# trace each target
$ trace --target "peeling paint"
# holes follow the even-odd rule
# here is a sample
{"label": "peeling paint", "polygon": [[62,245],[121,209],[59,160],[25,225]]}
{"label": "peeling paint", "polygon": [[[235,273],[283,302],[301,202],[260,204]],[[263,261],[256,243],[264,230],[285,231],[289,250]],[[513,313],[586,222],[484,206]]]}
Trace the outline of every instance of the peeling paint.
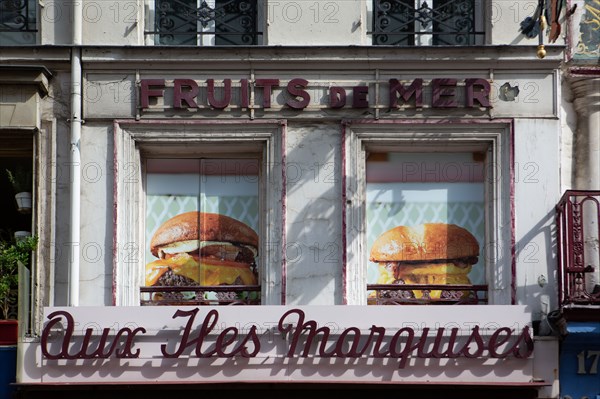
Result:
{"label": "peeling paint", "polygon": [[509,82],[505,82],[500,88],[499,93],[499,99],[503,101],[509,102],[510,101],[515,101],[516,97],[518,96],[520,91],[518,85],[512,86]]}

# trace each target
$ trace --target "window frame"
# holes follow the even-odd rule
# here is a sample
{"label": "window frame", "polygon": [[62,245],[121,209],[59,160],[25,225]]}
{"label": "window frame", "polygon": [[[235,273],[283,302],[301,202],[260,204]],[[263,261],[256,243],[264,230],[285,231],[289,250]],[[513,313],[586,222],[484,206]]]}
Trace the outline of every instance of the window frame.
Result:
{"label": "window frame", "polygon": [[154,150],[152,157],[158,150],[163,155],[180,154],[184,157],[193,154],[202,154],[221,148],[224,155],[241,156],[248,148],[260,148],[261,154],[262,174],[259,186],[259,204],[260,214],[259,283],[261,287],[261,305],[276,305],[281,303],[283,288],[283,264],[282,249],[284,240],[283,217],[283,202],[284,198],[283,179],[284,162],[282,150],[284,123],[272,120],[242,123],[231,121],[195,121],[167,122],[145,120],[140,122],[128,121],[114,121],[114,197],[113,272],[113,303],[118,306],[140,306],[140,288],[144,283],[145,202],[143,161],[145,152]]}
{"label": "window frame", "polygon": [[[38,0],[25,0],[22,9],[14,12],[13,20],[2,23],[0,20],[0,42],[7,46],[34,45],[38,43],[38,35],[40,20]],[[5,4],[10,4],[10,0],[0,0],[0,8],[6,7],[5,11],[0,10],[0,14],[10,15],[11,10]],[[23,37],[16,37],[20,35]],[[19,40],[22,38],[26,40]]]}
{"label": "window frame", "polygon": [[[217,32],[217,28],[216,19],[210,19],[204,24],[198,20],[196,30],[187,34],[196,36],[196,44],[183,44],[177,43],[165,44],[161,43],[161,35],[166,35],[158,30],[156,24],[156,5],[158,0],[145,0],[145,11],[144,22],[145,20],[144,40],[146,45],[151,45],[162,46],[166,45],[181,46],[240,46],[245,44],[215,44],[217,38],[221,33]],[[264,43],[266,22],[266,0],[256,0],[256,19],[254,23],[256,31],[252,33],[255,35],[256,43],[247,44],[250,46],[262,45]],[[207,4],[208,8],[214,9],[218,0],[204,0]],[[203,0],[195,0],[198,8]]]}
{"label": "window frame", "polygon": [[366,151],[369,146],[386,147],[390,152],[407,151],[440,150],[448,152],[454,147],[459,152],[469,145],[488,145],[488,155],[486,163],[490,173],[486,177],[485,200],[486,238],[483,246],[488,290],[488,304],[512,304],[515,300],[515,262],[513,184],[513,131],[510,122],[469,121],[464,123],[446,122],[419,123],[404,120],[387,120],[370,123],[346,121],[343,134],[344,168],[344,186],[343,190],[345,238],[345,303],[352,305],[367,305],[367,279],[368,249],[366,245]]}
{"label": "window frame", "polygon": [[[490,2],[485,0],[473,0],[474,25],[474,32],[468,35],[474,37],[476,43],[468,44],[461,44],[464,46],[470,46],[483,45],[488,43],[488,33],[491,27],[489,22],[490,8]],[[417,30],[416,26],[413,26],[413,31],[405,34],[412,43],[402,44],[388,44],[396,47],[447,46],[462,45],[460,44],[447,44],[433,43],[437,40],[432,31],[435,20],[432,19],[430,26]],[[368,27],[368,34],[370,41],[373,45],[386,45],[382,43],[376,43],[376,36],[388,36],[389,33],[376,31],[375,21],[377,20],[375,0],[369,0],[367,3]],[[414,5],[414,9],[418,11],[423,3],[433,3],[436,0],[412,0]],[[454,34],[450,32],[448,33],[439,33],[439,36],[446,36]],[[433,5],[429,9],[436,9]],[[416,18],[413,23],[417,24]],[[429,43],[424,43],[424,41],[429,41]]]}

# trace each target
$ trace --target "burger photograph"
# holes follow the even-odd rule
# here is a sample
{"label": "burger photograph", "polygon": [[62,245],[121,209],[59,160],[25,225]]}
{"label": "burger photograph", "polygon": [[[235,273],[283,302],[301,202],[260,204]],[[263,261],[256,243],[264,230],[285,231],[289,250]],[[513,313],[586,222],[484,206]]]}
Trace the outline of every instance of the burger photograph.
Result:
{"label": "burger photograph", "polygon": [[[486,207],[485,152],[449,151],[436,148],[430,152],[407,150],[403,152],[369,152],[366,159],[366,199],[365,203],[367,279],[367,303],[371,304],[402,303],[451,303],[462,302],[477,303],[487,298],[483,288],[487,283],[485,258],[483,248],[486,241]],[[456,285],[479,286],[473,289],[440,288],[430,289],[390,289],[384,287],[391,285]]]}
{"label": "burger photograph", "polygon": [[258,254],[258,234],[244,223],[225,215],[193,211],[180,214],[166,221],[154,234],[151,240],[150,251],[158,259],[146,265],[145,278],[146,286],[207,286],[230,285],[257,285],[257,274],[255,260]]}
{"label": "burger photograph", "polygon": [[[143,283],[146,289],[142,290],[142,303],[150,305],[185,304],[207,304],[254,303],[260,301],[258,270],[260,238],[257,232],[259,227],[259,196],[258,161],[254,159],[237,159],[219,158],[205,159],[183,158],[158,158],[145,160],[145,231]],[[180,287],[214,287],[211,289],[196,289],[184,290]],[[173,291],[161,290],[155,287],[174,287]],[[228,286],[238,286],[229,290]]]}
{"label": "burger photograph", "polygon": [[[446,284],[471,285],[469,274],[473,266],[478,263],[479,244],[473,235],[465,229],[454,224],[436,223],[427,223],[416,226],[397,226],[385,232],[376,239],[371,248],[369,260],[379,265],[379,278],[376,284],[426,284],[433,285]],[[432,299],[441,298],[442,290],[432,290],[426,294],[419,290],[413,290],[412,295],[416,298],[421,298],[425,295]],[[462,294],[468,295],[468,292]]]}

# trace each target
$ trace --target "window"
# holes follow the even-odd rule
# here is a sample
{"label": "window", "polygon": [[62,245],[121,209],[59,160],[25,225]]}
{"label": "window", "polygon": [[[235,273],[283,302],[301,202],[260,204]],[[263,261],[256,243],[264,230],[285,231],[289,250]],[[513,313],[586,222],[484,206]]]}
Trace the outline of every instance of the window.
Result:
{"label": "window", "polygon": [[449,125],[441,131],[427,126],[386,123],[369,126],[351,125],[346,134],[346,153],[359,161],[346,163],[347,176],[357,177],[346,180],[347,268],[347,299],[351,304],[404,304],[427,303],[471,304],[509,304],[511,299],[512,276],[510,197],[510,135],[507,129],[492,124],[481,127],[458,127]]}
{"label": "window", "polygon": [[255,45],[262,44],[262,22],[263,18],[262,1],[255,0],[150,0],[148,26],[153,28],[145,32],[147,36],[154,44],[165,45]]}
{"label": "window", "polygon": [[372,32],[373,44],[380,45],[413,46],[434,45],[484,45],[483,10],[483,0],[374,0],[372,6],[372,19],[373,23]]}
{"label": "window", "polygon": [[36,35],[37,29],[36,20],[37,10],[36,6],[37,0],[0,0],[0,44],[5,45],[36,44]]}
{"label": "window", "polygon": [[281,148],[279,124],[262,122],[242,124],[223,122],[212,124],[193,122],[188,126],[175,125],[171,126],[132,123],[119,127],[116,136],[116,179],[116,216],[115,301],[117,305],[161,304],[279,304],[281,299],[282,181],[281,164],[276,160]]}
{"label": "window", "polygon": [[252,158],[149,158],[144,161],[146,202],[145,247],[145,287],[167,286],[172,287],[194,287],[196,291],[182,291],[168,292],[157,289],[150,291],[147,299],[142,298],[142,303],[159,304],[189,302],[193,304],[214,303],[231,303],[260,304],[260,291],[257,258],[260,239],[257,233],[259,229],[259,164],[260,154],[245,154]]}

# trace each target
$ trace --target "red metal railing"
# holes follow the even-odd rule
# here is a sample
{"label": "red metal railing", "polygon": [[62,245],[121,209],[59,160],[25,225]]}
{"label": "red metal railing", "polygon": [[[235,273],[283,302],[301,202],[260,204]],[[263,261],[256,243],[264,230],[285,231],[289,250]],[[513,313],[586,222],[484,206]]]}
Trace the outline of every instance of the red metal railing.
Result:
{"label": "red metal railing", "polygon": [[367,289],[370,293],[368,299],[368,304],[377,305],[395,305],[418,304],[458,304],[462,305],[473,304],[471,305],[488,303],[488,285],[471,285],[439,284],[435,285],[425,284],[368,284]]}
{"label": "red metal railing", "polygon": [[600,305],[600,286],[598,282],[598,268],[600,264],[600,252],[598,241],[600,234],[600,191],[587,191],[567,190],[556,207],[558,276],[559,288],[559,303],[561,307],[572,305]]}
{"label": "red metal railing", "polygon": [[143,306],[170,306],[231,305],[260,305],[260,292],[261,290],[259,285],[221,285],[219,286],[190,286],[178,287],[164,286],[140,287],[140,304]]}

